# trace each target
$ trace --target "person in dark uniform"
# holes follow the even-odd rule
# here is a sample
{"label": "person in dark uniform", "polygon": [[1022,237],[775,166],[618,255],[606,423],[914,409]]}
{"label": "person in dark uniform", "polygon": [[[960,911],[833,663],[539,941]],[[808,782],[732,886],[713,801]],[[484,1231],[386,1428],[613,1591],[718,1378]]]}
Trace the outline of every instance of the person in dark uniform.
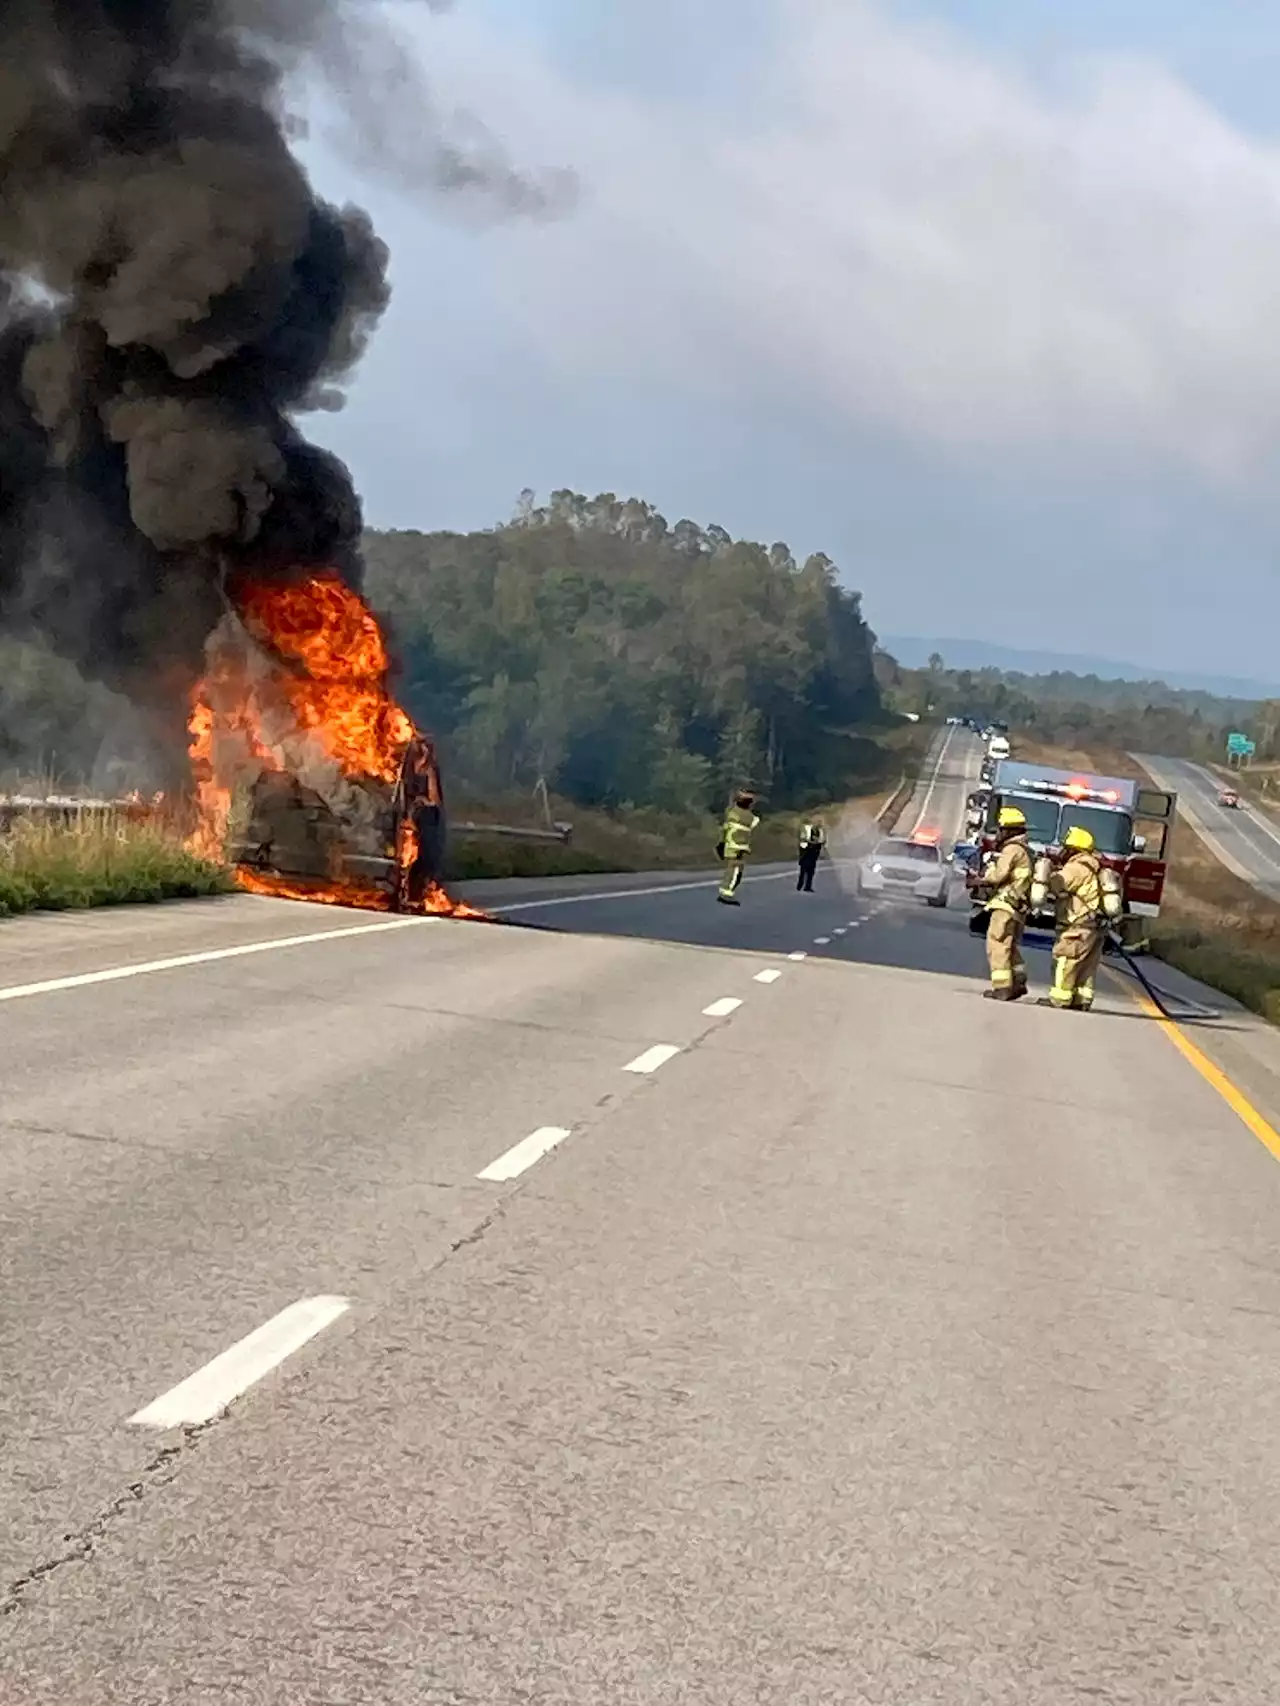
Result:
{"label": "person in dark uniform", "polygon": [[816,818],[801,827],[799,839],[797,892],[813,892],[813,879],[826,842],[825,827],[821,819]]}

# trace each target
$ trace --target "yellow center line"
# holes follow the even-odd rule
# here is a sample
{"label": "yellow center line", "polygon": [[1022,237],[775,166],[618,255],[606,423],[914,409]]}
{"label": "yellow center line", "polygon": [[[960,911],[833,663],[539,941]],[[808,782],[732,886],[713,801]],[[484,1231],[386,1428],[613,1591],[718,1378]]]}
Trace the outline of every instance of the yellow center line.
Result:
{"label": "yellow center line", "polygon": [[1255,1137],[1280,1162],[1280,1135],[1223,1071],[1201,1051],[1172,1019],[1167,1018],[1141,987],[1134,988],[1127,980],[1107,967],[1109,975],[1119,983],[1145,1014],[1163,1029],[1182,1056],[1221,1097]]}

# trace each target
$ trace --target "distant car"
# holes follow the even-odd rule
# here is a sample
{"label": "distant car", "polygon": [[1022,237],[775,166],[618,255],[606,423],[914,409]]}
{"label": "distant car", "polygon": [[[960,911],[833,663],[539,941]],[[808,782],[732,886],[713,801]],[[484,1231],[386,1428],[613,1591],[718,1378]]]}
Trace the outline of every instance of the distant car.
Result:
{"label": "distant car", "polygon": [[1222,807],[1232,809],[1240,809],[1242,803],[1239,793],[1233,789],[1224,788],[1218,794],[1218,804]]}
{"label": "distant car", "polygon": [[894,838],[881,841],[859,864],[858,889],[860,894],[900,895],[905,898],[923,899],[931,907],[942,908],[948,905],[950,878],[949,868],[936,841],[911,838]]}

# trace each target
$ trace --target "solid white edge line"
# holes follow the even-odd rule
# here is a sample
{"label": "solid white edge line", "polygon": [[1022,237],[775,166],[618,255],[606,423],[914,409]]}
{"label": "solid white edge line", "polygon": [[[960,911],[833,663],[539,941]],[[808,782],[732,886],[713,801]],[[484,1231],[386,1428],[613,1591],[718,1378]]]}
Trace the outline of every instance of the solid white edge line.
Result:
{"label": "solid white edge line", "polygon": [[755,974],[754,981],[763,984],[771,984],[777,981],[782,975],[781,971],[777,969],[767,969]]}
{"label": "solid white edge line", "polygon": [[294,936],[270,939],[47,980],[35,983],[0,988],[0,1002],[112,982],[159,972],[212,963],[287,948],[419,926],[434,921],[424,917],[408,917]]}
{"label": "solid white edge line", "polygon": [[248,1389],[351,1308],[351,1299],[337,1296],[316,1296],[295,1302],[130,1418],[129,1425],[159,1429],[199,1426],[213,1420]]}
{"label": "solid white edge line", "polygon": [[659,1044],[650,1048],[626,1065],[623,1070],[633,1073],[644,1074],[652,1073],[681,1052],[677,1045]]}
{"label": "solid white edge line", "polygon": [[725,997],[717,1000],[702,1010],[703,1016],[715,1018],[727,1017],[743,1004],[740,998]]}
{"label": "solid white edge line", "polygon": [[923,823],[937,786],[943,761],[955,734],[955,727],[950,727],[944,737],[935,762],[925,796],[910,834],[916,834]]}
{"label": "solid white edge line", "polygon": [[[624,889],[566,896],[548,897],[486,908],[491,915],[496,916],[543,908],[604,901],[648,897],[657,895],[719,887],[719,878],[694,881],[639,888]],[[744,884],[783,880],[793,874],[791,868],[780,872],[772,872],[743,877]]]}
{"label": "solid white edge line", "polygon": [[481,1181],[504,1182],[516,1178],[571,1135],[570,1128],[539,1127],[476,1175]]}

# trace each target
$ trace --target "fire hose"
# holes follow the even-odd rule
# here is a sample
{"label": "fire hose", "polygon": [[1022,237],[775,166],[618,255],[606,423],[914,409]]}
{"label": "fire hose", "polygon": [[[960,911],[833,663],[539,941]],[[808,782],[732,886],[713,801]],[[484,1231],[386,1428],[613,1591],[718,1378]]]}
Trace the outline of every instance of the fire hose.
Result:
{"label": "fire hose", "polygon": [[1131,954],[1115,931],[1109,929],[1105,934],[1106,939],[1122,959],[1131,975],[1137,980],[1162,1015],[1167,1020],[1174,1021],[1177,1016],[1169,1011],[1168,1002],[1175,1001],[1187,1016],[1211,1019],[1222,1019],[1222,1009],[1212,1008],[1183,995],[1175,995],[1151,982],[1141,968],[1135,956]]}

